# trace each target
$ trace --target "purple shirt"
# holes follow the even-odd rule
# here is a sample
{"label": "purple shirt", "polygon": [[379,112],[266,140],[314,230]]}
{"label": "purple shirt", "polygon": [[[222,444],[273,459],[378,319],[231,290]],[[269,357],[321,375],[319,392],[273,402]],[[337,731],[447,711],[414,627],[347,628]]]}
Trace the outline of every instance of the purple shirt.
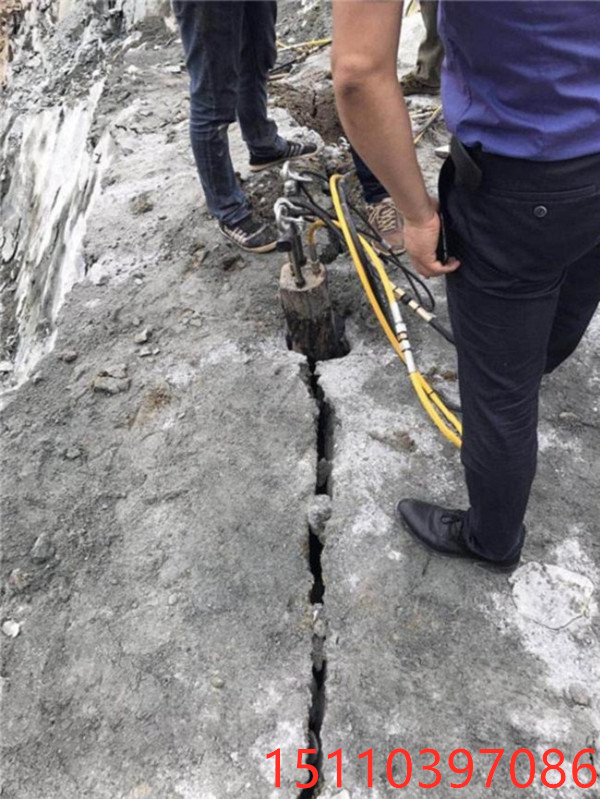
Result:
{"label": "purple shirt", "polygon": [[596,0],[516,0],[505,2],[474,0],[441,0],[439,26],[446,53],[442,82],[443,107],[447,126],[465,145],[481,145],[485,151],[510,157],[544,161],[567,159],[600,152],[600,2]]}

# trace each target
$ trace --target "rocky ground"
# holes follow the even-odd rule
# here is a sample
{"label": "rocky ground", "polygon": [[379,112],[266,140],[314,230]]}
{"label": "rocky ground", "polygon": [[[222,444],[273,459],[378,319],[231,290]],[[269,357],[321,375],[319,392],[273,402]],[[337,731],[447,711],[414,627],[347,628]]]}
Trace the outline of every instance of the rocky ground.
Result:
{"label": "rocky ground", "polygon": [[[459,778],[448,767],[448,755],[458,747],[472,751],[476,768],[464,797],[484,797],[490,747],[507,750],[492,784],[495,797],[520,796],[509,777],[510,754],[530,748],[538,768],[529,796],[549,796],[540,779],[543,752],[558,747],[567,760],[567,783],[551,795],[579,795],[569,767],[578,751],[597,747],[600,727],[599,518],[598,318],[572,361],[546,382],[541,405],[540,464],[528,520],[529,533],[523,565],[509,578],[491,575],[473,566],[427,557],[394,522],[394,503],[403,495],[426,496],[457,507],[465,501],[459,459],[420,410],[398,362],[377,328],[347,257],[329,265],[331,291],[353,347],[348,357],[311,366],[288,349],[277,293],[282,256],[247,257],[222,240],[205,210],[188,145],[186,83],[176,31],[168,14],[152,17],[150,3],[32,5],[20,24],[2,103],[2,365],[2,698],[2,799],[223,799],[230,797],[382,797],[393,794],[385,767],[391,750],[405,748],[415,763],[407,797],[424,795],[421,748],[440,750],[443,796]],[[315,129],[327,146],[314,166],[344,168],[348,162],[333,109],[327,50],[315,54],[272,85],[273,113],[286,135],[306,135],[305,125]],[[416,323],[410,333],[423,371],[451,395],[457,391],[452,348]],[[317,4],[288,3],[281,8],[280,37],[289,44],[329,33],[328,10]],[[231,131],[235,165],[258,211],[265,216],[282,187],[277,172],[250,177],[239,132]],[[419,154],[432,187],[439,166],[432,149],[447,138],[441,122],[423,138]],[[296,769],[298,748],[315,748],[321,783],[303,793],[295,784],[309,775]],[[411,65],[420,31],[418,14],[407,19],[399,68]],[[373,748],[373,787],[368,789],[364,751]],[[281,750],[281,788],[275,788],[273,751]],[[342,749],[341,785],[329,753]],[[406,772],[399,754],[391,775],[400,783]],[[520,756],[516,775],[524,782],[526,757]],[[436,286],[440,314],[444,316],[443,285]]]}

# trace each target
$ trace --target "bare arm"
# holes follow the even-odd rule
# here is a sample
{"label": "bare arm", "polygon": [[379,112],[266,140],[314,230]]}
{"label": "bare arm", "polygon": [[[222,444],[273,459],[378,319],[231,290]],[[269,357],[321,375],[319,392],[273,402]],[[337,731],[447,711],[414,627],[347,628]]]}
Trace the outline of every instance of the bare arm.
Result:
{"label": "bare arm", "polygon": [[453,258],[445,267],[437,259],[435,253],[439,232],[439,220],[436,201],[427,194],[414,147],[410,119],[397,77],[396,64],[401,26],[403,3],[399,0],[333,0],[334,29],[332,65],[337,106],[344,129],[354,147],[387,189],[405,218],[405,243],[416,267],[425,276],[444,274],[457,268],[459,264]]}

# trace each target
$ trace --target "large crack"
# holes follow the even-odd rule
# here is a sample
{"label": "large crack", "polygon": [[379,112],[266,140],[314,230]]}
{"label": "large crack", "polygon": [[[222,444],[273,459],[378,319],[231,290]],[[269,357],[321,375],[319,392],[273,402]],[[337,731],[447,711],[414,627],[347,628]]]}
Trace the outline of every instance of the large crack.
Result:
{"label": "large crack", "polygon": [[[325,584],[323,580],[321,557],[323,543],[318,534],[322,531],[309,518],[308,531],[309,565],[313,580],[310,596],[313,612],[311,699],[308,717],[308,727],[309,749],[316,749],[316,755],[311,755],[307,762],[315,766],[319,775],[319,780],[315,786],[301,790],[298,799],[313,799],[319,795],[322,783],[323,752],[321,738],[321,729],[325,713],[326,697],[327,662],[325,652],[326,631],[324,613]],[[308,367],[307,384],[318,410],[317,423],[317,464],[315,484],[315,496],[325,496],[332,497],[331,462],[333,453],[333,433],[334,421],[333,410],[327,401],[316,370],[317,363],[307,358]]]}

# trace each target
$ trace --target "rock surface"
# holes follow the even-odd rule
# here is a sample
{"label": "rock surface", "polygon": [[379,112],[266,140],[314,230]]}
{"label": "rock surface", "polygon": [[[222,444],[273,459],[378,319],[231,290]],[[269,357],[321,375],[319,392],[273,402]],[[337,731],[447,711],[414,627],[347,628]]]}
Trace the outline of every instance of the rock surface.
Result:
{"label": "rock surface", "polygon": [[[533,491],[523,565],[509,578],[492,575],[472,565],[428,557],[393,518],[396,500],[413,494],[458,506],[466,501],[458,454],[434,430],[413,395],[401,365],[383,340],[347,258],[340,257],[328,269],[333,300],[346,321],[352,352],[345,359],[318,364],[314,375],[303,358],[287,350],[277,291],[282,256],[248,257],[222,239],[203,205],[187,137],[186,76],[180,70],[181,54],[170,16],[148,17],[151,0],[51,2],[30,2],[17,30],[0,132],[4,171],[1,178],[3,342],[2,493],[2,795],[14,799],[228,799],[322,796],[326,799],[377,799],[391,794],[385,761],[394,748],[406,748],[415,764],[407,797],[424,796],[421,748],[441,752],[442,796],[451,790],[448,755],[459,747],[474,753],[474,778],[460,795],[483,798],[488,764],[479,748],[505,748],[492,793],[502,799],[517,795],[507,772],[512,751],[530,748],[539,767],[531,796],[548,796],[539,779],[543,751],[562,748],[567,762],[600,739],[599,509],[598,317],[574,358],[545,384],[541,407],[539,474]],[[311,118],[327,144],[320,163],[336,169],[348,159],[333,113],[326,51],[295,67],[274,97],[305,97],[319,111]],[[410,316],[411,340],[423,372],[450,396],[456,397],[456,365],[452,350]],[[300,41],[328,34],[328,10],[315,2],[281,4],[279,36]],[[234,125],[230,145],[240,179],[265,219],[282,188],[276,171],[250,176],[245,148]],[[310,795],[296,787],[298,748],[315,748],[322,780]],[[424,138],[418,151],[431,189],[439,167],[432,150],[448,138],[440,122]],[[405,20],[400,67],[411,67],[421,32],[418,14]],[[303,133],[290,113],[274,106],[273,115],[287,136]],[[364,751],[373,748],[373,788],[367,788]],[[342,748],[342,784],[327,754]],[[281,789],[274,786],[274,750],[281,749]],[[396,756],[392,776],[403,779],[403,758]],[[445,318],[443,286],[437,283],[438,311]],[[563,795],[580,795],[569,781]],[[413,101],[418,113],[430,99]]]}

